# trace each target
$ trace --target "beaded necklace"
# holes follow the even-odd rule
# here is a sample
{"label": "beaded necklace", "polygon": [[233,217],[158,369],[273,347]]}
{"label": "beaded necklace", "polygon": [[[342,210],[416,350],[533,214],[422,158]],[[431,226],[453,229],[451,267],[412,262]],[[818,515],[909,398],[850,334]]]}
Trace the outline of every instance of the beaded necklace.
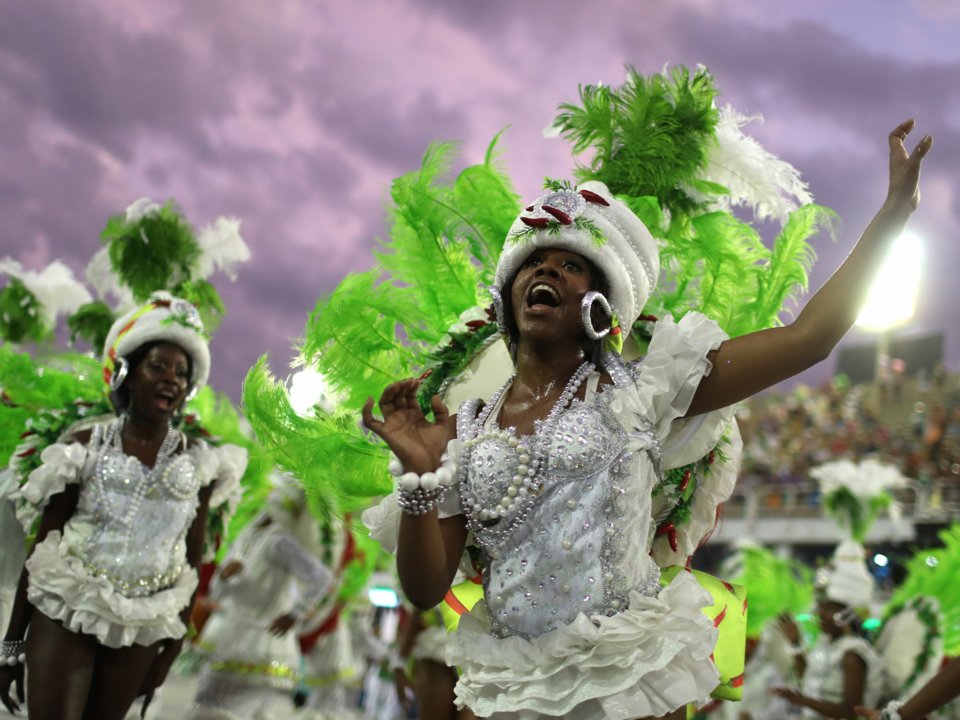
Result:
{"label": "beaded necklace", "polygon": [[[542,492],[545,479],[546,451],[560,417],[572,403],[580,386],[596,366],[587,360],[576,370],[545,419],[534,421],[534,431],[530,436],[518,437],[514,427],[485,430],[485,426],[491,414],[515,380],[515,374],[498,390],[476,418],[474,436],[464,442],[466,452],[470,454],[479,443],[497,440],[502,448],[515,457],[515,470],[505,493],[497,503],[489,507],[484,507],[482,500],[471,488],[467,480],[468,472],[462,472],[460,479],[460,492],[467,519],[468,529],[472,531],[476,542],[496,557],[497,549],[528,516],[536,496]],[[511,518],[506,527],[501,527],[501,520]]]}
{"label": "beaded necklace", "polygon": [[144,499],[161,481],[171,459],[181,444],[182,435],[170,424],[156,457],[153,467],[148,469],[136,458],[129,456],[124,452],[121,438],[127,415],[122,415],[110,423],[104,434],[103,448],[124,459],[128,470],[133,459],[137,467],[137,472],[130,472],[136,484],[134,492],[125,512],[112,512],[106,506],[110,496],[107,489],[109,482],[108,474],[116,467],[101,461],[96,464],[95,482],[97,491],[105,510],[124,525],[131,526],[135,520]]}

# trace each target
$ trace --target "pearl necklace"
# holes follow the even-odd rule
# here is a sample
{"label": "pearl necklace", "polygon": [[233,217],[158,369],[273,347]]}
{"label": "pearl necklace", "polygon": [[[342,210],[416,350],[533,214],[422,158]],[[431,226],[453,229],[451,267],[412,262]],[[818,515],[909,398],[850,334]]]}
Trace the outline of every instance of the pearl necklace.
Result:
{"label": "pearl necklace", "polygon": [[[122,458],[128,466],[131,459],[136,460],[142,481],[137,483],[125,514],[110,513],[124,525],[131,526],[135,520],[141,505],[148,493],[158,485],[171,460],[181,443],[182,435],[170,425],[159,449],[153,467],[145,472],[139,460],[124,453],[122,442],[122,431],[126,421],[126,414],[110,423],[104,434],[103,448]],[[109,495],[107,490],[108,472],[104,462],[98,461],[96,468],[96,487],[102,503],[106,505]]]}
{"label": "pearl necklace", "polygon": [[[570,406],[580,386],[596,366],[587,360],[576,370],[545,419],[535,421],[533,435],[524,437],[517,437],[515,428],[483,430],[491,414],[514,382],[516,375],[511,376],[494,395],[478,416],[474,425],[477,434],[464,442],[465,451],[469,453],[482,442],[499,441],[509,447],[516,456],[516,467],[505,493],[496,504],[487,508],[466,481],[467,471],[461,475],[461,497],[467,516],[467,523],[478,544],[491,551],[509,537],[515,528],[526,519],[535,498],[543,489],[547,446],[561,415]],[[499,528],[499,521],[512,515],[512,519],[506,528]]]}

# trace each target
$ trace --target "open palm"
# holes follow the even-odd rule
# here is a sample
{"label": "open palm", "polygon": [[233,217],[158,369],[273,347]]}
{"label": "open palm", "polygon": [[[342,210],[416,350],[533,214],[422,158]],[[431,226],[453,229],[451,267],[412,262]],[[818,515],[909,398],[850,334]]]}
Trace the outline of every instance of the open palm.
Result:
{"label": "open palm", "polygon": [[372,411],[374,402],[371,397],[363,407],[363,424],[383,439],[400,461],[406,471],[420,474],[435,470],[440,464],[443,453],[448,443],[455,435],[455,421],[437,395],[432,400],[432,407],[435,420],[432,422],[426,418],[421,409],[416,396],[420,381],[416,379],[410,379],[389,385],[384,391],[378,403],[384,420],[375,419]]}

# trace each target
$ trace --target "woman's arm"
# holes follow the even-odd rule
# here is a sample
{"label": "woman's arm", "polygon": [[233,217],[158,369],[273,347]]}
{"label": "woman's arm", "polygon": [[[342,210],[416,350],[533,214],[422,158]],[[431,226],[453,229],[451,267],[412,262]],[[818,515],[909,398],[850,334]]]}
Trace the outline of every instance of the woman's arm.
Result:
{"label": "woman's arm", "polygon": [[893,242],[902,232],[907,220],[919,202],[919,177],[922,160],[932,145],[931,136],[925,136],[910,155],[902,143],[915,124],[910,119],[896,128],[889,136],[890,154],[889,187],[886,201],[866,229],[851,253],[834,274],[810,300],[792,324],[783,327],[767,329],[728,340],[708,356],[713,364],[713,371],[702,380],[687,414],[694,415],[729,406],[806,369],[826,358],[855,321],[869,291],[871,283]]}
{"label": "woman's arm", "polygon": [[[902,720],[919,720],[958,697],[960,697],[960,658],[954,658],[910,699],[900,707],[899,712]],[[880,711],[858,707],[857,712],[869,718],[881,718]]]}
{"label": "woman's arm", "polygon": [[[51,531],[62,531],[76,510],[79,498],[79,485],[71,484],[62,492],[52,496],[43,511],[35,540],[27,557],[29,558],[37,544],[41,543]],[[3,639],[7,641],[20,641],[25,638],[34,607],[29,603],[27,595],[29,575],[25,566],[20,576],[7,629]],[[19,702],[24,703],[24,668],[21,664],[13,667],[5,666],[0,673],[0,702],[12,713],[19,709],[19,705],[10,695],[10,684],[15,682]]]}
{"label": "woman's arm", "polygon": [[835,703],[808,697],[796,691],[782,688],[776,688],[771,691],[794,704],[812,709],[825,717],[843,720],[856,717],[856,708],[863,700],[866,678],[866,665],[862,658],[852,652],[848,652],[843,656],[842,666],[844,678],[843,698],[841,703]]}
{"label": "woman's arm", "polygon": [[[76,510],[79,498],[79,486],[71,483],[63,492],[52,496],[43,511],[39,527],[28,557],[32,554],[34,547],[43,542],[51,531],[62,532],[65,526]],[[9,622],[4,640],[22,640],[25,636],[33,609],[27,599],[28,575],[25,567],[20,577]]]}
{"label": "woman's arm", "polygon": [[[460,515],[440,520],[437,509],[421,515],[402,514],[397,555],[397,568],[404,592],[414,605],[423,610],[431,609],[442,601],[453,579],[465,545],[467,533],[464,516]],[[440,466],[443,453],[450,441],[456,437],[456,418],[451,416],[438,397],[433,398],[434,423],[424,417],[416,397],[419,381],[412,379],[392,384],[385,389],[378,403],[384,419],[378,420],[372,416],[373,399],[368,400],[363,410],[364,425],[385,440],[406,471],[421,474],[434,471]]]}

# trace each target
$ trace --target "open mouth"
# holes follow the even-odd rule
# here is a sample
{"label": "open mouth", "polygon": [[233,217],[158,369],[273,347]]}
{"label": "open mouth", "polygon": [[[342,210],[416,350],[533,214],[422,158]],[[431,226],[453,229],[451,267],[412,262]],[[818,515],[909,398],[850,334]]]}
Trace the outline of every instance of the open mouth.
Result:
{"label": "open mouth", "polygon": [[157,406],[162,410],[168,410],[172,409],[176,400],[176,394],[170,391],[160,390],[155,395]]}
{"label": "open mouth", "polygon": [[559,306],[560,302],[560,295],[554,288],[545,283],[535,283],[528,292],[526,301],[528,308],[534,308],[539,306],[555,308]]}

